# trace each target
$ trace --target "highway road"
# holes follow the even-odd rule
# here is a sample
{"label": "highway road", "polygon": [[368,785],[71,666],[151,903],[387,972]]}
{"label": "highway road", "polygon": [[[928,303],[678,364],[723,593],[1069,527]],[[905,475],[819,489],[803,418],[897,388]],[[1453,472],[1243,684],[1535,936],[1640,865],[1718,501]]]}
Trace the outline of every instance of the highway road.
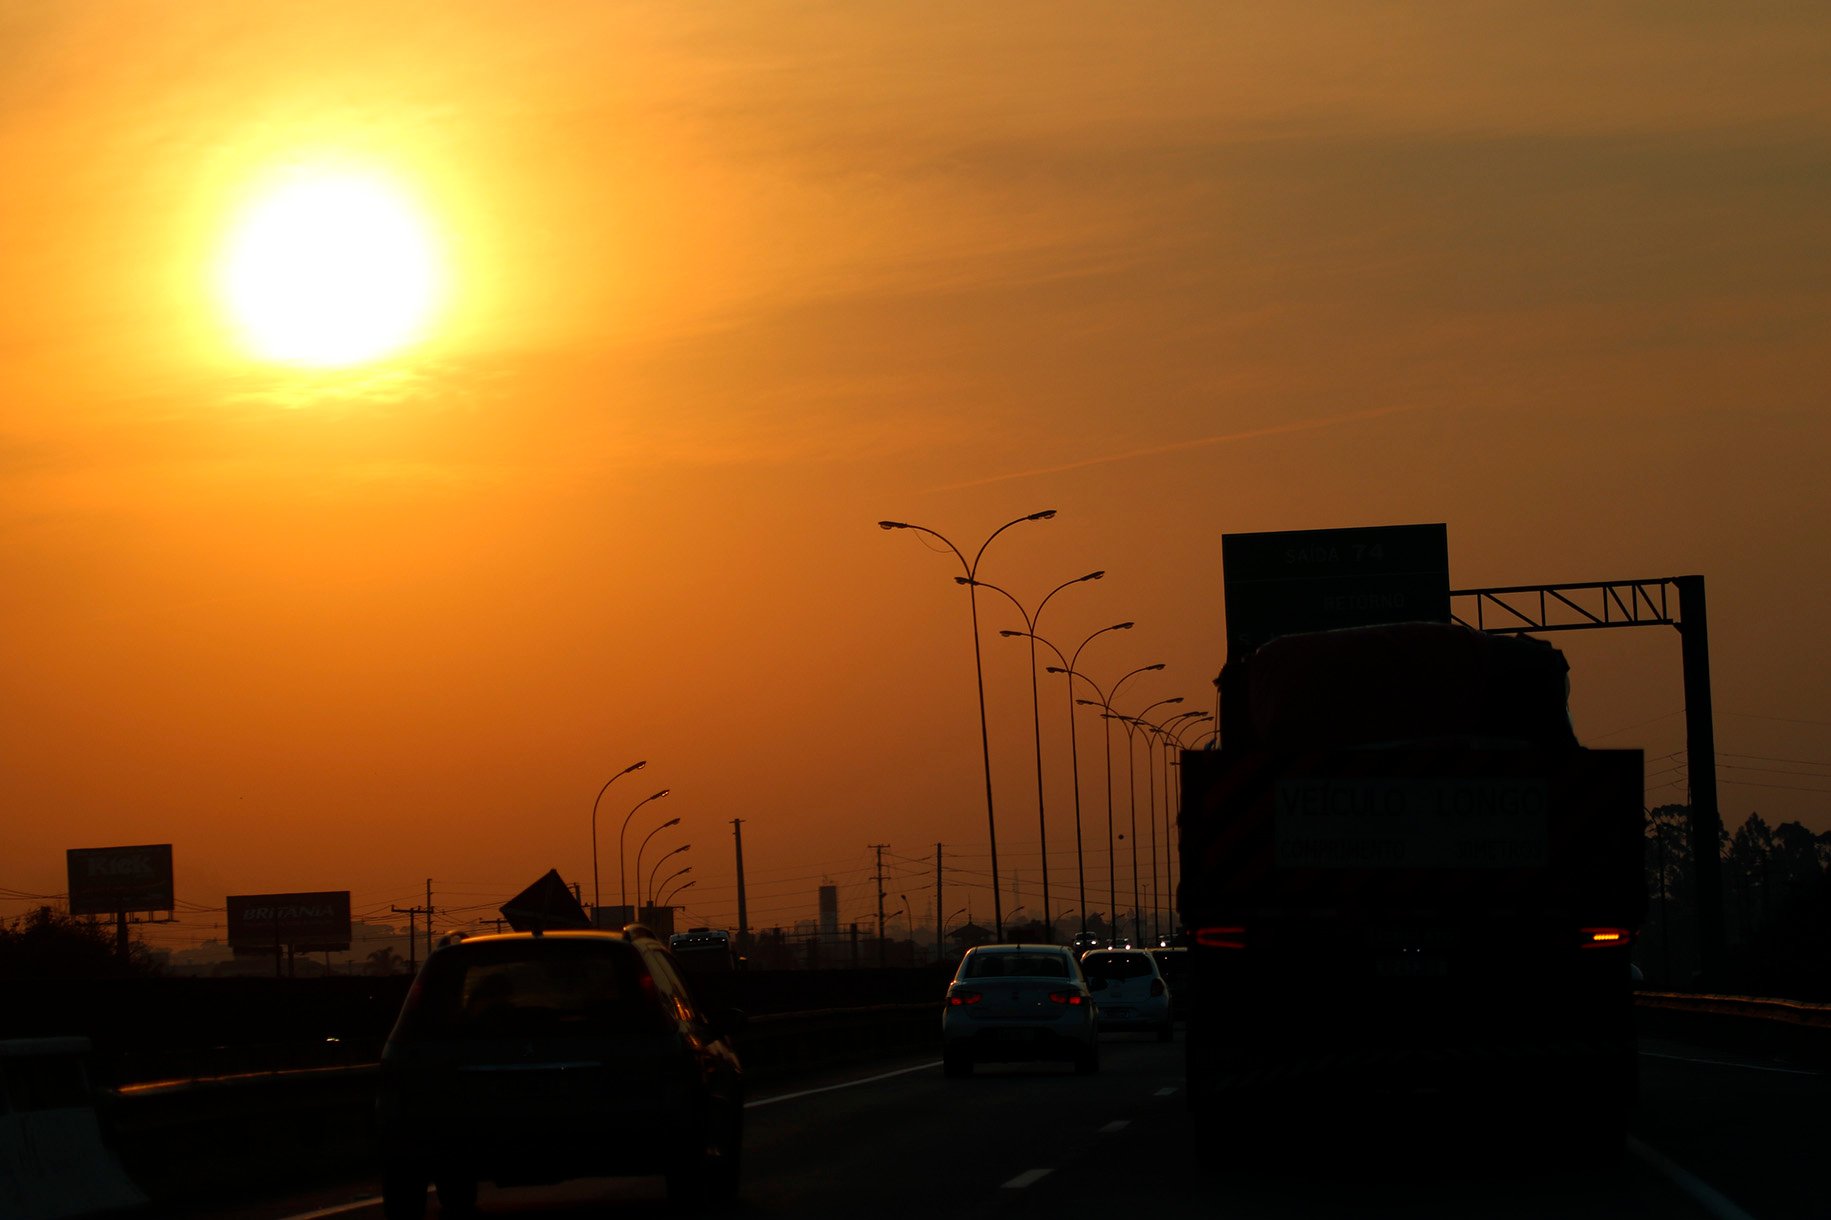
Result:
{"label": "highway road", "polygon": [[[1493,1112],[1432,1099],[1377,1104],[1308,1117],[1268,1148],[1234,1149],[1199,1145],[1181,1095],[1181,1045],[1115,1036],[1105,1040],[1103,1072],[1089,1079],[1048,1064],[982,1068],[971,1080],[945,1080],[934,1056],[893,1061],[755,1092],[748,1115],[745,1188],[730,1216],[760,1218],[1152,1216],[1153,1220],[1223,1216],[1235,1220],[1328,1220],[1335,1217],[1656,1218],[1676,1220],[1801,1220],[1831,1215],[1818,1172],[1825,1113],[1831,1113],[1831,1076],[1811,1068],[1671,1042],[1644,1042],[1642,1100],[1627,1158],[1610,1168],[1561,1167],[1530,1135],[1556,1144],[1556,1126],[1534,1118],[1509,1125]],[[670,1214],[660,1179],[593,1180],[551,1188],[483,1189],[484,1215],[661,1217]],[[308,1220],[380,1217],[372,1182],[350,1182],[289,1196],[184,1213],[216,1220]]]}

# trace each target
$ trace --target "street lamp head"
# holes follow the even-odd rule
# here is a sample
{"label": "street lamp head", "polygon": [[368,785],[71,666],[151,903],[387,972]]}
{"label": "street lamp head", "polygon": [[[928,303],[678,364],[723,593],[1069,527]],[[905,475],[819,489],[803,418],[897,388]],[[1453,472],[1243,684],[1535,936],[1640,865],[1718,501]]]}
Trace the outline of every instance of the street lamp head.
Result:
{"label": "street lamp head", "polygon": [[676,817],[668,820],[661,825],[660,829],[664,829],[678,825],[681,819]]}
{"label": "street lamp head", "polygon": [[1126,621],[1112,625],[1108,630],[1128,630],[1133,628],[1135,624],[1131,621]]}
{"label": "street lamp head", "polygon": [[1097,580],[1103,578],[1105,574],[1104,570],[1098,570],[1078,578],[1078,582],[1083,582]]}
{"label": "street lamp head", "polygon": [[664,788],[647,799],[652,800],[659,799],[669,795],[671,789]]}
{"label": "street lamp head", "polygon": [[957,576],[953,578],[955,583],[961,585],[973,585],[979,583],[967,576]]}
{"label": "street lamp head", "polygon": [[1143,667],[1146,671],[1160,671],[1166,668],[1166,663],[1156,663]]}
{"label": "street lamp head", "polygon": [[1045,672],[1053,674],[1067,674],[1069,671],[1064,668],[1055,666],[1045,666]]}
{"label": "street lamp head", "polygon": [[634,771],[639,770],[646,766],[646,760],[640,760],[623,769],[618,775],[628,774]]}
{"label": "street lamp head", "polygon": [[1032,633],[1022,631],[1007,629],[1001,629],[999,635],[1006,638],[1015,637],[1023,637],[1028,636]]}
{"label": "street lamp head", "polygon": [[1057,514],[1057,510],[1049,509],[1030,514],[1023,519],[1027,521],[1045,520],[1053,518]]}
{"label": "street lamp head", "polygon": [[878,524],[883,530],[890,530],[910,528],[906,523],[888,520],[881,520]]}
{"label": "street lamp head", "polygon": [[1102,707],[1106,706],[1099,701],[1082,698],[1077,698],[1076,703],[1080,705]]}

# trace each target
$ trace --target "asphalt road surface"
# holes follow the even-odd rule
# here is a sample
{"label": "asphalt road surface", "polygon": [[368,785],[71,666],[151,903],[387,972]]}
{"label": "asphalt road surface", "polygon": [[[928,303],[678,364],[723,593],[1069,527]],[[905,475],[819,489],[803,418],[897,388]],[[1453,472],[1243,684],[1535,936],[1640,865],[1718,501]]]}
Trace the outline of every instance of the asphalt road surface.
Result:
{"label": "asphalt road surface", "polygon": [[[723,1215],[752,1218],[1041,1217],[1090,1216],[1227,1217],[1231,1220],[1329,1220],[1336,1217],[1655,1218],[1679,1220],[1801,1220],[1831,1216],[1820,1172],[1825,1115],[1831,1112],[1831,1075],[1795,1065],[1665,1042],[1642,1044],[1643,1094],[1627,1156],[1617,1165],[1585,1168],[1570,1161],[1554,1116],[1508,1116],[1504,1105],[1470,1105],[1438,1098],[1386,1099],[1268,1126],[1249,1147],[1203,1146],[1184,1107],[1180,1042],[1163,1046],[1144,1037],[1108,1036],[1100,1075],[1082,1078],[1054,1065],[983,1066],[970,1080],[945,1080],[935,1056],[891,1062],[759,1093],[748,1110],[743,1198]],[[482,1191],[482,1214],[558,1218],[672,1216],[660,1179],[590,1180],[553,1187]],[[380,1217],[372,1183],[360,1182],[187,1215],[254,1220]]]}

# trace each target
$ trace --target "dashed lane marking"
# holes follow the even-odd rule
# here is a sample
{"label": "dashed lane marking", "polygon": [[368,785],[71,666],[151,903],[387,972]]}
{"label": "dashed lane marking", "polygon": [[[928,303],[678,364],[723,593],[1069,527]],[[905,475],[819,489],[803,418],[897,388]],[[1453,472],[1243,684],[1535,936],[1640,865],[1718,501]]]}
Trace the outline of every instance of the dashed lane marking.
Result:
{"label": "dashed lane marking", "polygon": [[1099,1129],[1100,1133],[1105,1134],[1115,1133],[1122,1130],[1130,1125],[1130,1120],[1115,1120],[1107,1124]]}
{"label": "dashed lane marking", "polygon": [[751,1109],[868,1084],[941,1066],[941,1061],[934,1061],[869,1077],[821,1087],[745,1102],[745,1109]]}
{"label": "dashed lane marking", "polygon": [[1018,1190],[1027,1188],[1053,1172],[1052,1168],[1040,1168],[1026,1171],[1009,1180],[1003,1184],[1003,1189]]}
{"label": "dashed lane marking", "polygon": [[1159,1097],[1167,1097],[1175,1094],[1179,1091],[1175,1086],[1159,1088],[1153,1095]]}

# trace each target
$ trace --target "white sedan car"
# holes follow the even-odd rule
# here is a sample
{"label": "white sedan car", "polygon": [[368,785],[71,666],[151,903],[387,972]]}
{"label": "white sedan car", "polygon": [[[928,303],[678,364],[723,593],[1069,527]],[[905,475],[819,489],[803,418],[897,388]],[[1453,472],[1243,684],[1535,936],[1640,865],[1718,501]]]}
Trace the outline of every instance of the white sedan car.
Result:
{"label": "white sedan car", "polygon": [[1169,1041],[1173,1035],[1169,990],[1152,955],[1148,951],[1132,949],[1092,950],[1081,957],[1080,965],[1089,983],[1102,1027],[1108,1029],[1141,1029],[1154,1031],[1160,1041]]}
{"label": "white sedan car", "polygon": [[1097,1013],[1089,988],[1072,951],[1064,946],[1005,944],[973,947],[964,955],[947,993],[943,1013],[944,1070],[948,1076],[969,1076],[977,1062],[1041,1060],[1066,1060],[1082,1075],[1098,1071]]}

